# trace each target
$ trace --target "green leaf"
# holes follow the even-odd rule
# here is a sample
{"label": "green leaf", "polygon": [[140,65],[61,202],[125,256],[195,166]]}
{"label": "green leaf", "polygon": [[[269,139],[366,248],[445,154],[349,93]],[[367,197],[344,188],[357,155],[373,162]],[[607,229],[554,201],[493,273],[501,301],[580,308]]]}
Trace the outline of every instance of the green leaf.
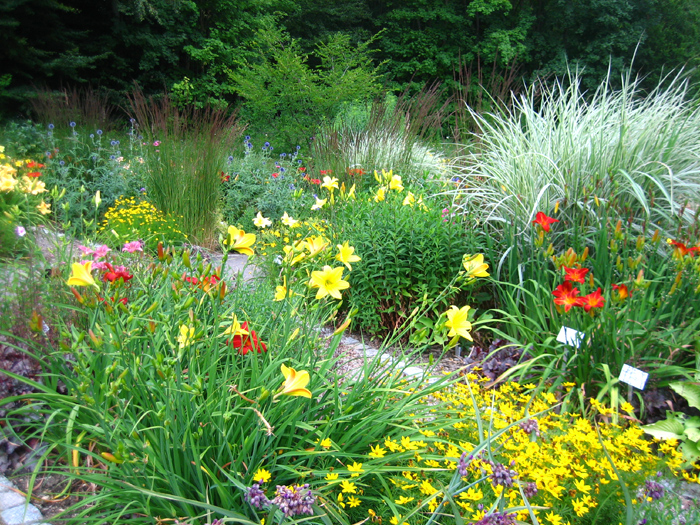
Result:
{"label": "green leaf", "polygon": [[700,409],[700,385],[698,385],[685,381],[683,382],[675,382],[670,384],[671,388],[680,395],[685,398],[690,406],[695,408]]}
{"label": "green leaf", "polygon": [[642,426],[642,429],[647,433],[658,439],[674,439],[683,440],[685,428],[682,421],[672,415],[665,420],[657,422],[653,424]]}

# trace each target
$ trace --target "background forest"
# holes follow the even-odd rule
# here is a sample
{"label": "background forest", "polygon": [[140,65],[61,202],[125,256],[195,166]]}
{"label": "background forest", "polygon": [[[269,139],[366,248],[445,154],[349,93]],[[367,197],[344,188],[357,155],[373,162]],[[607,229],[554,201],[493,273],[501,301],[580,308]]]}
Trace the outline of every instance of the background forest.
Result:
{"label": "background forest", "polygon": [[[594,89],[609,70],[613,81],[629,68],[645,77],[646,86],[655,86],[665,71],[681,66],[694,67],[700,55],[700,6],[693,0],[404,0],[398,1],[344,0],[4,0],[0,5],[0,109],[10,118],[29,114],[38,92],[85,85],[98,89],[112,102],[123,105],[135,81],[147,95],[169,91],[178,104],[240,107],[244,119],[263,128],[288,111],[309,122],[336,115],[342,103],[370,97],[384,90],[398,92],[438,82],[449,91],[470,90],[472,98],[481,83],[496,96],[537,78],[562,77],[568,66],[578,68],[584,88]],[[281,123],[281,129],[304,123]]]}

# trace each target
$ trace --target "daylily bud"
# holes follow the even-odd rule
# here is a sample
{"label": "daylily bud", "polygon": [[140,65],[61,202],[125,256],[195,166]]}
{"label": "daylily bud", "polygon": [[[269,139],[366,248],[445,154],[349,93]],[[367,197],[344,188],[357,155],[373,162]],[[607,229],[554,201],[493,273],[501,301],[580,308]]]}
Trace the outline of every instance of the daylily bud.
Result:
{"label": "daylily bud", "polygon": [[159,241],[157,247],[157,255],[159,260],[162,261],[164,260],[165,256],[164,250],[162,241]]}
{"label": "daylily bud", "polygon": [[622,272],[624,268],[623,267],[623,266],[620,254],[619,256],[618,254],[616,262],[616,267],[618,270],[618,271]]}
{"label": "daylily bud", "polygon": [[189,250],[183,250],[182,260],[184,265],[189,269],[191,269],[191,265],[190,256]]}
{"label": "daylily bud", "polygon": [[579,262],[582,263],[586,260],[589,254],[589,250],[588,246],[586,246],[583,251],[582,253],[579,257]]}
{"label": "daylily bud", "polygon": [[99,454],[106,460],[113,463],[119,464],[123,463],[123,459],[118,458],[112,454],[107,452],[102,452],[104,453]]}
{"label": "daylily bud", "polygon": [[640,235],[637,237],[636,246],[637,251],[641,251],[643,249],[645,242],[645,240],[643,236]]}
{"label": "daylily bud", "polygon": [[658,229],[657,228],[652,236],[651,242],[656,244],[657,243],[659,242],[660,238],[660,234]]}
{"label": "daylily bud", "polygon": [[619,239],[618,240],[622,238],[622,221],[620,218],[617,222],[614,233],[615,239]]}

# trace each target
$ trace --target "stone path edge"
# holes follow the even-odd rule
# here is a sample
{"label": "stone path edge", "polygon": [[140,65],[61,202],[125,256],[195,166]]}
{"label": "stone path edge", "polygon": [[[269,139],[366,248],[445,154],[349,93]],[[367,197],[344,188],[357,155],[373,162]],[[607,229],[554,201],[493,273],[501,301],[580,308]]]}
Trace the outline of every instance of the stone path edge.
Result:
{"label": "stone path edge", "polygon": [[0,525],[32,525],[36,524],[51,525],[43,520],[43,517],[39,509],[30,503],[28,505],[26,498],[16,491],[16,488],[8,478],[0,475]]}

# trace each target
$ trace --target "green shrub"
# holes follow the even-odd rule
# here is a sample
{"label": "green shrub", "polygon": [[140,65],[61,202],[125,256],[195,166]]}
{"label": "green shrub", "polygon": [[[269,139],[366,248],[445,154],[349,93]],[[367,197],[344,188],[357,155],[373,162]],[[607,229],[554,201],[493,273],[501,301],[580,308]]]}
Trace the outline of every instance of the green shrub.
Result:
{"label": "green shrub", "polygon": [[[357,310],[356,327],[369,333],[386,335],[400,326],[414,308],[428,304],[435,300],[461,269],[462,256],[466,253],[475,253],[474,237],[465,231],[465,225],[459,220],[444,216],[440,210],[415,202],[412,206],[403,203],[408,191],[389,190],[384,201],[376,202],[374,198],[367,199],[364,195],[334,207],[330,227],[336,236],[347,240],[362,257],[362,261],[354,265],[350,278],[351,287],[347,301],[347,309]],[[450,295],[435,306],[436,311],[444,311],[450,303]],[[455,290],[449,294],[454,298]]]}

